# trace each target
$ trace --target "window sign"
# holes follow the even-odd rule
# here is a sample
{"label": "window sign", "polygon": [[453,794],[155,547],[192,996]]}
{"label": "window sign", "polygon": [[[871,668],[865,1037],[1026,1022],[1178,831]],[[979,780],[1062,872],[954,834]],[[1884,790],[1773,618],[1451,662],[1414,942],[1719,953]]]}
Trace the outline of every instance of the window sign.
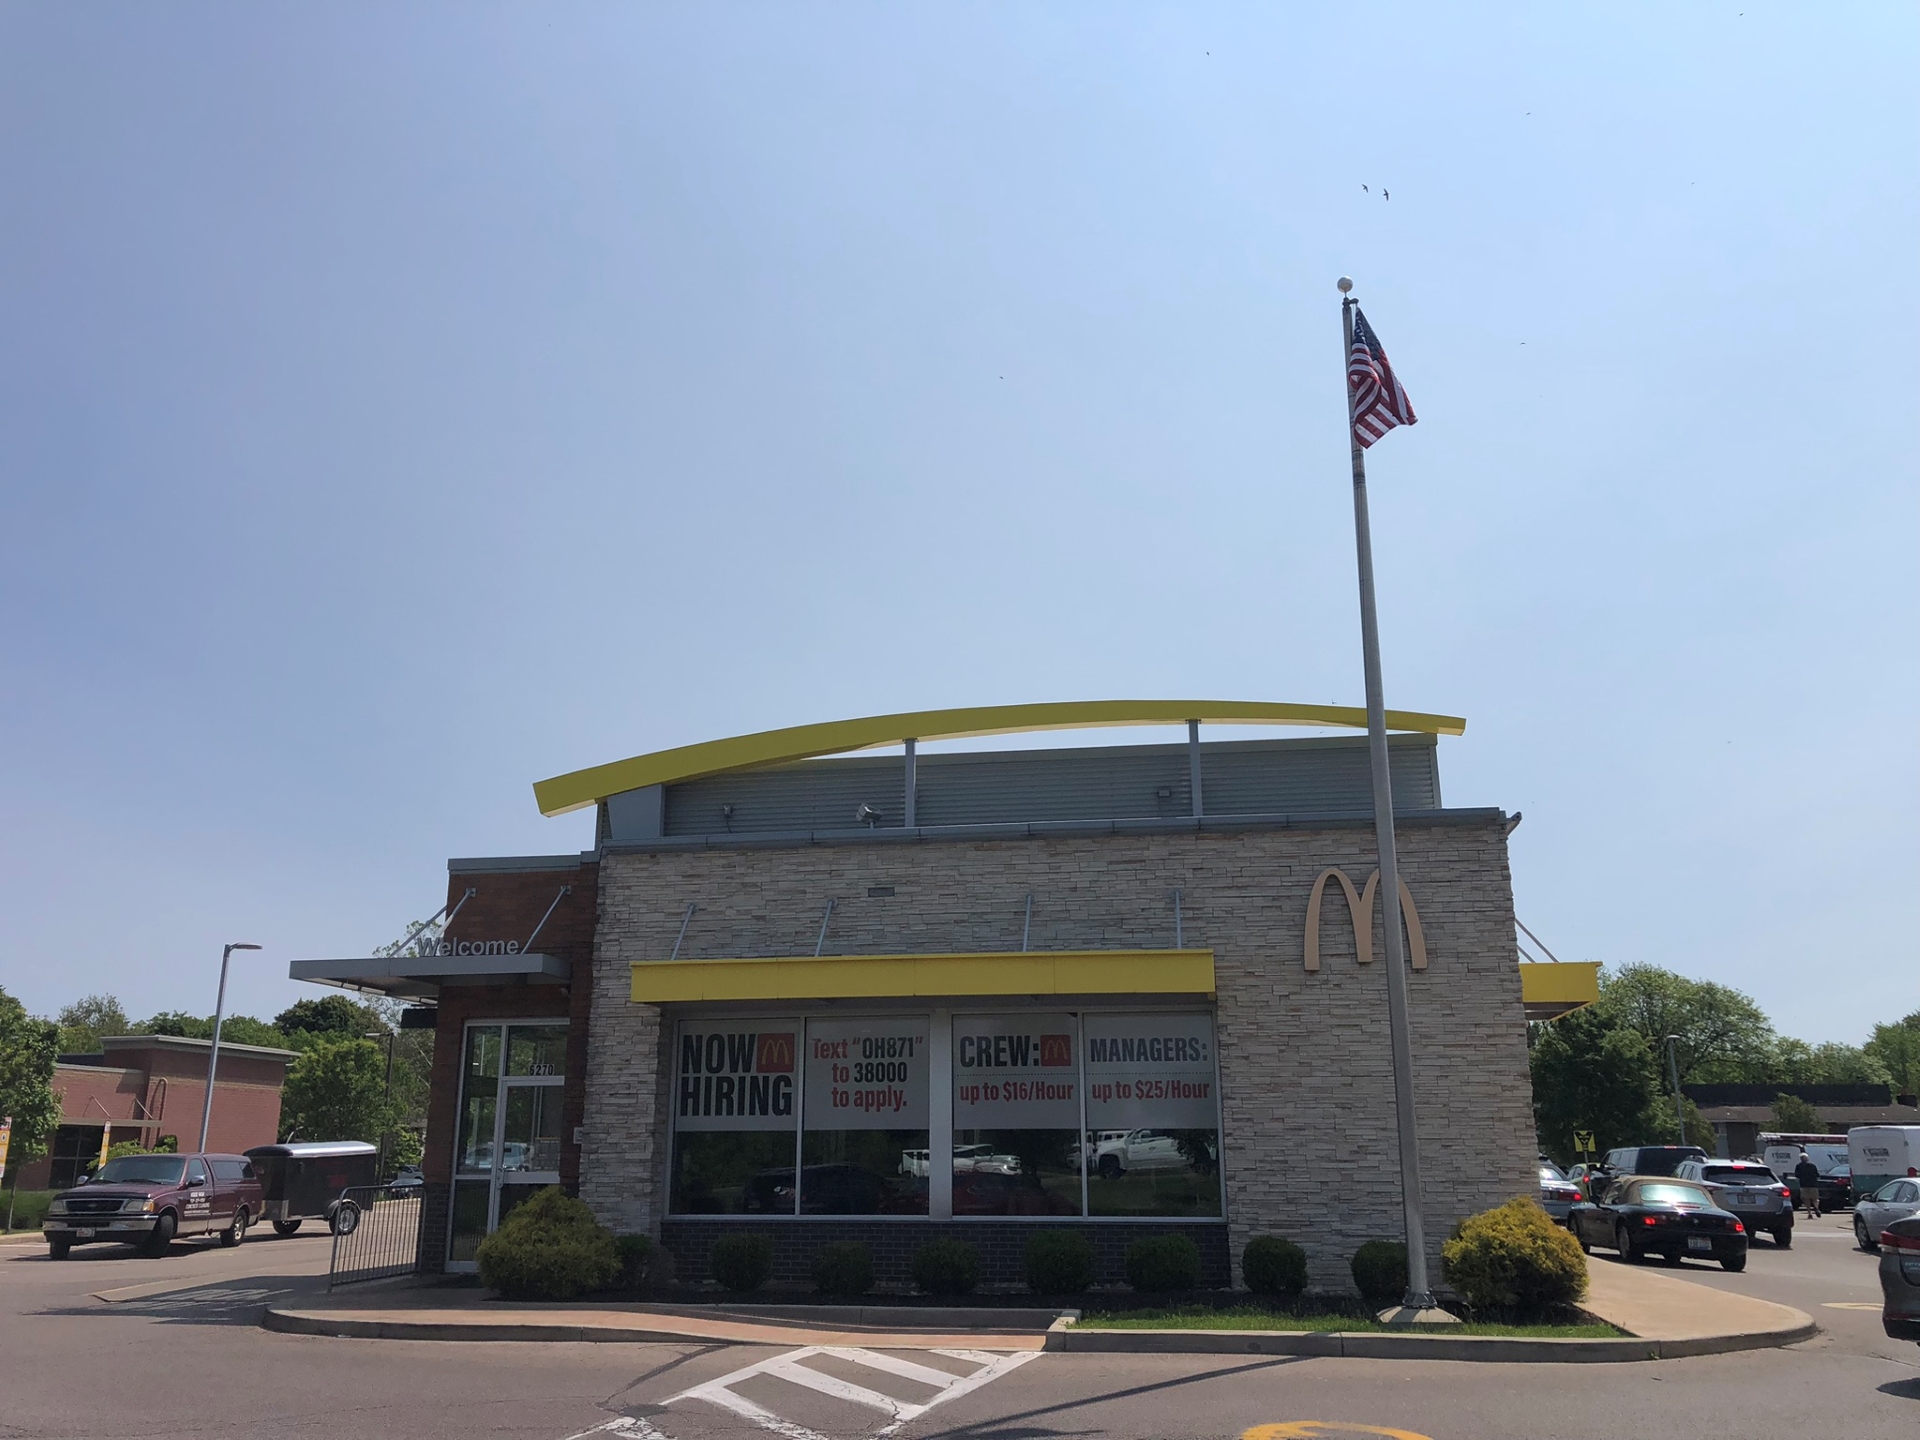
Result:
{"label": "window sign", "polygon": [[926,1017],[811,1020],[807,1024],[805,1125],[808,1130],[925,1130],[928,1123],[928,1022]]}
{"label": "window sign", "polygon": [[1079,1075],[1074,1045],[1076,1025],[1071,1014],[1013,1014],[955,1017],[953,1038],[955,1129],[1079,1129],[1080,1123]]}
{"label": "window sign", "polygon": [[795,1077],[800,1027],[794,1022],[715,1022],[687,1025],[680,1031],[674,1092],[677,1129],[683,1132],[748,1131],[792,1128],[796,1124]]}
{"label": "window sign", "polygon": [[1089,1014],[1086,1019],[1087,1124],[1093,1128],[1215,1128],[1219,1122],[1211,1018],[1202,1014],[1151,1014],[1129,1015]]}
{"label": "window sign", "polygon": [[799,1205],[802,1214],[928,1214],[929,1081],[927,1016],[878,1016],[874,1017],[808,1019],[805,1031],[805,1129]]}

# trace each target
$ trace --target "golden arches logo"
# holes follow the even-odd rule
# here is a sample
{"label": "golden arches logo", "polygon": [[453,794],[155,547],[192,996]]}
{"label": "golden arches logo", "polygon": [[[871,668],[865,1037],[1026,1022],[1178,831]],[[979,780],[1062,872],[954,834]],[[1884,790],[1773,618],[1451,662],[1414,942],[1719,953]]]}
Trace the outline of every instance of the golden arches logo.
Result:
{"label": "golden arches logo", "polygon": [[[1321,969],[1319,947],[1323,893],[1329,880],[1337,881],[1347,901],[1355,935],[1357,960],[1361,964],[1370,964],[1373,960],[1371,931],[1375,897],[1380,884],[1378,869],[1367,880],[1363,890],[1357,890],[1348,875],[1337,867],[1329,867],[1316,876],[1309,894],[1305,926],[1305,971],[1316,972]],[[1412,970],[1423,971],[1428,967],[1428,955],[1418,912],[1406,882],[1402,879],[1398,884],[1401,912],[1409,943]]]}

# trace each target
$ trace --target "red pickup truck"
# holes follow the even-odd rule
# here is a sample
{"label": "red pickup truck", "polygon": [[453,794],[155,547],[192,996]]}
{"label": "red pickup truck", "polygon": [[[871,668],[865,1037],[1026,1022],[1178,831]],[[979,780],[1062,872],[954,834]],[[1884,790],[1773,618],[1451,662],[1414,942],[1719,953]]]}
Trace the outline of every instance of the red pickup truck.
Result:
{"label": "red pickup truck", "polygon": [[175,1237],[217,1234],[222,1246],[240,1245],[250,1224],[263,1212],[262,1190],[253,1165],[245,1156],[224,1154],[155,1154],[111,1158],[84,1184],[54,1197],[42,1227],[52,1260],[66,1259],[73,1245],[88,1243],[134,1243],[150,1255],[162,1255]]}

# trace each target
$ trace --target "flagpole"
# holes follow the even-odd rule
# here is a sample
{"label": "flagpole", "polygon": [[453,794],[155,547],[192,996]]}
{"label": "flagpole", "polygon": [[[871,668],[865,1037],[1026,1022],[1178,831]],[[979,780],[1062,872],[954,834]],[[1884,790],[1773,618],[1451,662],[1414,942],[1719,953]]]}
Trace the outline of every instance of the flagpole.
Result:
{"label": "flagpole", "polygon": [[1350,278],[1340,278],[1344,337],[1343,378],[1347,391],[1369,749],[1383,911],[1389,1021],[1408,1262],[1408,1284],[1402,1308],[1416,1312],[1436,1308],[1427,1272],[1417,1128],[1415,1121],[1413,1074],[1404,947],[1396,854],[1364,457],[1354,420],[1354,390],[1344,371],[1352,353],[1354,329]]}

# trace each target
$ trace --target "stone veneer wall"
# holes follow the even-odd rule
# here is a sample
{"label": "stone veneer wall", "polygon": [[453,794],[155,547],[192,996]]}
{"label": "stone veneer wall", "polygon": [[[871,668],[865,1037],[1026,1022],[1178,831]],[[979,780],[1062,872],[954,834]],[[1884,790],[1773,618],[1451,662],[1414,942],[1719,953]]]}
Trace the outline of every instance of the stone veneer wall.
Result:
{"label": "stone veneer wall", "polygon": [[[681,958],[811,954],[827,899],[836,901],[825,950],[845,954],[1019,949],[1025,895],[1033,893],[1031,949],[1168,947],[1174,943],[1173,889],[1181,888],[1186,944],[1215,951],[1229,1242],[1234,1260],[1252,1235],[1283,1234],[1306,1247],[1315,1288],[1350,1289],[1347,1260],[1362,1241],[1401,1234],[1383,962],[1359,967],[1347,907],[1335,885],[1323,897],[1321,972],[1303,971],[1307,891],[1324,866],[1340,865],[1360,887],[1375,867],[1370,825],[1329,824],[1303,828],[969,841],[608,852],[602,857],[580,1193],[616,1231],[661,1233],[670,1077],[662,1056],[662,1011],[629,1002],[630,963],[668,956],[688,902],[697,903]],[[1410,978],[1427,1226],[1436,1280],[1439,1245],[1460,1218],[1535,1188],[1535,1146],[1504,816],[1481,811],[1406,818],[1399,833],[1400,864],[1425,929],[1431,968]]]}

